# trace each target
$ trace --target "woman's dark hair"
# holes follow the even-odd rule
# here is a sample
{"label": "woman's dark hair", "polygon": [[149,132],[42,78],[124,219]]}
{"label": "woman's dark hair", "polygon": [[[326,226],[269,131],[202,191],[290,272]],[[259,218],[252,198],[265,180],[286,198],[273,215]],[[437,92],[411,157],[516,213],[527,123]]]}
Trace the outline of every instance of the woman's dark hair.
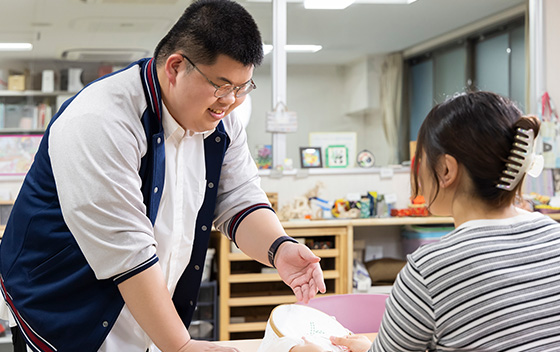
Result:
{"label": "woman's dark hair", "polygon": [[496,207],[512,203],[517,195],[521,195],[523,179],[510,192],[496,187],[509,160],[510,151],[514,148],[513,143],[518,128],[533,130],[536,138],[540,127],[540,121],[534,116],[524,116],[511,100],[494,93],[481,91],[461,94],[433,107],[428,114],[419,131],[414,159],[412,192],[415,197],[420,193],[418,175],[421,159],[425,157],[427,166],[431,172],[436,190],[428,204],[432,203],[438,195],[439,189],[438,174],[436,170],[440,157],[446,154],[453,156],[464,168],[472,180],[474,196]]}
{"label": "woman's dark hair", "polygon": [[261,36],[256,23],[253,18],[243,6],[231,0],[197,0],[190,5],[167,34],[159,43],[156,48],[154,54],[156,65],[161,66],[169,56],[177,52],[181,52],[187,55],[192,62],[212,65],[220,54],[226,55],[246,66],[252,65],[257,66],[261,64],[264,56],[263,52]]}

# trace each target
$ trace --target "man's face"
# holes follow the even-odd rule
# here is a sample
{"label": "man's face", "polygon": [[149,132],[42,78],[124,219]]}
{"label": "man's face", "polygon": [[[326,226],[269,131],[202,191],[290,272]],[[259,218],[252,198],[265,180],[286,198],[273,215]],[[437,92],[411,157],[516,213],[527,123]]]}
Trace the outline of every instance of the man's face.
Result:
{"label": "man's face", "polygon": [[254,66],[245,66],[239,62],[225,55],[219,55],[213,65],[195,64],[200,71],[195,70],[185,58],[179,66],[175,84],[173,84],[166,100],[166,105],[174,118],[183,128],[196,132],[202,132],[210,130],[216,127],[221,119],[229,114],[244,101],[245,97],[236,98],[233,92],[221,98],[215,97],[214,93],[216,89],[200,72],[201,72],[216,85],[231,84],[235,86],[240,86],[251,80]]}

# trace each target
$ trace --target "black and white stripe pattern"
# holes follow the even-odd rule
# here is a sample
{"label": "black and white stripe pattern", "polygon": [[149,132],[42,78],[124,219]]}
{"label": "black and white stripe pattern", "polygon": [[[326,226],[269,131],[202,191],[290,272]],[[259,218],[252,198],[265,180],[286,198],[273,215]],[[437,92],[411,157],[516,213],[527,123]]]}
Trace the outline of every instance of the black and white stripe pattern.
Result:
{"label": "black and white stripe pattern", "polygon": [[525,351],[560,351],[560,224],[537,212],[508,219],[494,220],[479,220],[468,222],[442,238],[440,242],[424,246],[408,257],[408,263],[399,275],[387,304],[387,308],[379,334],[370,351]]}

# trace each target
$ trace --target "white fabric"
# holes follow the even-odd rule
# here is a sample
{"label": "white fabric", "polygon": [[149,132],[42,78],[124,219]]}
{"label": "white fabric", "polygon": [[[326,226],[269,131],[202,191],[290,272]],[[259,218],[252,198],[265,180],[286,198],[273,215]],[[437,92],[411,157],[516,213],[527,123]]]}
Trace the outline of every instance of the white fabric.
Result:
{"label": "white fabric", "polygon": [[[163,123],[165,135],[165,154],[166,160],[165,183],[159,208],[154,228],[154,233],[157,244],[157,254],[169,291],[172,296],[179,279],[189,262],[191,255],[194,236],[196,217],[203,203],[205,188],[205,166],[203,138],[213,132],[199,133],[194,133],[184,130],[170,115],[167,108],[163,104]],[[100,349],[103,352],[134,351],[145,352],[151,344],[151,340],[137,323],[126,306]]]}
{"label": "white fabric", "polygon": [[277,307],[271,312],[265,331],[265,335],[261,344],[257,352],[288,352],[293,346],[304,344],[303,336],[308,341],[318,345],[322,347],[324,351],[344,352],[344,350],[339,347],[332,344],[329,339],[330,336],[345,336],[351,332],[345,328],[334,318],[314,308],[303,305],[295,304],[285,304]]}
{"label": "white fabric", "polygon": [[139,66],[119,73],[86,87],[57,119],[51,127],[49,137],[49,153],[63,216],[65,221],[98,279],[108,279],[136,267],[153,256],[157,250],[152,225],[146,214],[146,208],[143,201],[139,171],[142,156],[147,152],[146,138],[140,118],[147,107],[140,79]]}
{"label": "white fabric", "polygon": [[381,89],[380,99],[381,105],[383,126],[388,146],[388,150],[392,151],[388,162],[395,164],[399,163],[399,129],[401,125],[402,117],[401,111],[402,101],[402,64],[403,60],[400,52],[386,56],[382,66],[382,73],[380,81]]}

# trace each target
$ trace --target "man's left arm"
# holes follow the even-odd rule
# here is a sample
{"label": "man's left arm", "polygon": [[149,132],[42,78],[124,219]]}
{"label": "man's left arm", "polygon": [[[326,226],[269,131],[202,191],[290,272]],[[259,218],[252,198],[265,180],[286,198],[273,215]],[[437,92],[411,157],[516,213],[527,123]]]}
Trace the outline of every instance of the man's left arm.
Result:
{"label": "man's left arm", "polygon": [[298,301],[306,303],[319,292],[326,292],[322,271],[319,263],[320,259],[305,245],[294,242],[282,237],[287,236],[275,213],[268,209],[257,209],[245,217],[238,227],[236,234],[236,243],[242,251],[254,259],[266,265],[276,267],[281,278],[293,291]]}
{"label": "man's left arm", "polygon": [[[260,180],[257,167],[249,152],[245,130],[239,121],[233,116],[229,116],[223,120],[224,126],[231,140],[223,162],[218,191],[214,225],[223,233],[236,243],[243,252],[263,264],[276,267],[282,280],[292,288],[298,300],[306,302],[318,292],[326,292],[322,273],[319,263],[320,259],[316,256],[304,244],[298,244],[288,241],[276,241],[286,235],[277,216],[270,207],[266,194],[260,187]],[[272,266],[269,260],[269,250],[273,259]]]}

